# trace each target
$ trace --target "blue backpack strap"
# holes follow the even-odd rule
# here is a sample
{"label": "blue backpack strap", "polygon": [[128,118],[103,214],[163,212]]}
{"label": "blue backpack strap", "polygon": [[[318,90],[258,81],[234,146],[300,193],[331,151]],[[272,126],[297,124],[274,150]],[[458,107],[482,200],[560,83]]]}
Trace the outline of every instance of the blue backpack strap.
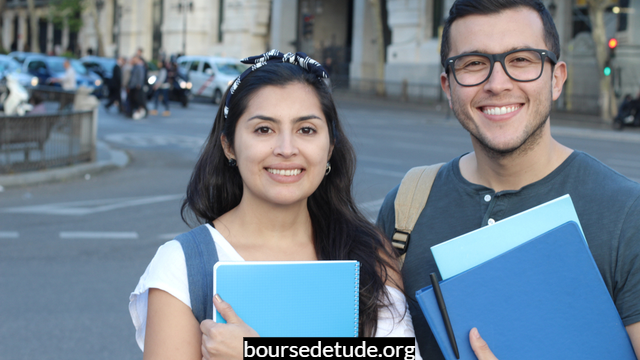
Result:
{"label": "blue backpack strap", "polygon": [[213,319],[213,267],[218,260],[218,256],[214,241],[209,230],[206,225],[201,225],[188,232],[177,236],[176,239],[181,244],[185,257],[188,279],[189,291],[192,311],[199,323],[206,319]]}

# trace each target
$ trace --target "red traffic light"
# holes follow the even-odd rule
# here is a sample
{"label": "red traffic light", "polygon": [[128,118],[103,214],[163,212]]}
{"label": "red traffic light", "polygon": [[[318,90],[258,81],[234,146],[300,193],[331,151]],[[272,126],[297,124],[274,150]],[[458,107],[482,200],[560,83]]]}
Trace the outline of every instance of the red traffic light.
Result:
{"label": "red traffic light", "polygon": [[613,49],[617,47],[618,43],[617,39],[613,38],[609,40],[608,44],[609,48]]}

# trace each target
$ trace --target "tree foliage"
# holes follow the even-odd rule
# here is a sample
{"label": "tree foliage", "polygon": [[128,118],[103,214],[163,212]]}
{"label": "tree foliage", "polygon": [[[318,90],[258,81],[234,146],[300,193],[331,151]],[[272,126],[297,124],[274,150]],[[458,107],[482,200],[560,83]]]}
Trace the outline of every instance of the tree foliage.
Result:
{"label": "tree foliage", "polygon": [[52,21],[56,28],[62,28],[66,18],[69,29],[72,32],[79,32],[83,25],[81,14],[85,10],[86,6],[83,0],[52,0],[50,3],[50,9]]}

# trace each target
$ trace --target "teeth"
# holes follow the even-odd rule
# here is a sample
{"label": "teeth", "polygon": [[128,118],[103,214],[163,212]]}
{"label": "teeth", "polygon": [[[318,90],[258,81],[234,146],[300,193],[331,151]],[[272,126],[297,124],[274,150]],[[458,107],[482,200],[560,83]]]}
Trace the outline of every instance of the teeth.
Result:
{"label": "teeth", "polygon": [[512,106],[506,107],[502,106],[504,107],[484,108],[483,111],[484,113],[490,115],[502,115],[513,112],[519,109],[519,106]]}
{"label": "teeth", "polygon": [[300,169],[287,170],[267,169],[267,171],[271,173],[276,175],[287,176],[295,176],[301,173],[303,171]]}

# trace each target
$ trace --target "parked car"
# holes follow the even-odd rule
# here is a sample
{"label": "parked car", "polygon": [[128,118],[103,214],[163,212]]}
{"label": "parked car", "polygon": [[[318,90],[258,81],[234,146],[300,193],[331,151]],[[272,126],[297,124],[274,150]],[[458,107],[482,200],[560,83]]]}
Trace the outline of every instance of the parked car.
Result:
{"label": "parked car", "polygon": [[19,51],[15,51],[13,52],[12,52],[7,55],[17,61],[18,63],[23,64],[24,60],[29,56],[33,56],[44,55],[40,53],[26,52]]}
{"label": "parked car", "polygon": [[[30,56],[26,58],[23,64],[23,72],[28,73],[39,78],[39,85],[60,86],[60,84],[51,80],[63,78],[65,72],[64,63],[67,59],[63,57],[36,55],[38,56]],[[81,62],[75,59],[70,59],[70,64],[76,72],[76,81],[78,87],[83,86],[89,87],[94,89],[93,94],[99,97],[102,96],[103,81],[98,75],[93,72],[87,70]]]}
{"label": "parked car", "polygon": [[100,76],[103,81],[103,96],[106,97],[108,96],[108,90],[113,74],[113,70],[117,62],[116,58],[111,58],[95,56],[85,56],[79,59],[79,60],[88,70],[93,72]]}
{"label": "parked car", "polygon": [[37,86],[39,82],[38,78],[32,75],[23,73],[21,64],[17,61],[10,57],[6,55],[0,55],[0,82],[4,88],[5,84],[5,79],[7,75],[11,74],[14,79],[18,81],[19,84],[25,87],[33,87]]}
{"label": "parked car", "polygon": [[202,56],[182,56],[177,59],[178,66],[188,72],[189,81],[192,83],[192,95],[197,96],[208,97],[216,104],[220,104],[222,100],[222,95],[233,82],[247,67],[247,66],[240,63],[238,59],[230,58]]}

